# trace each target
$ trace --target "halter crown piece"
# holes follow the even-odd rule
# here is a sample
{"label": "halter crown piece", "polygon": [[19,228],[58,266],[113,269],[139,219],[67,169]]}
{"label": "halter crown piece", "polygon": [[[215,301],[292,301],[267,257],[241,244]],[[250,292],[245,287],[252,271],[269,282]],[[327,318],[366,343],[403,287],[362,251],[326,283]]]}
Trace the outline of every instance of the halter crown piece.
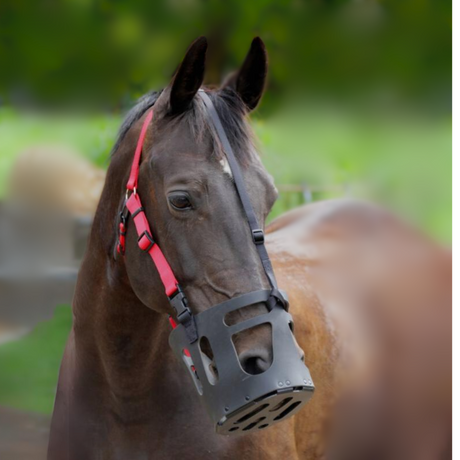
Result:
{"label": "halter crown piece", "polygon": [[[207,110],[208,122],[214,126],[226,154],[233,176],[235,187],[245,212],[253,240],[270,285],[270,289],[253,291],[214,306],[196,315],[192,314],[185,296],[170,266],[160,248],[153,238],[150,225],[145,215],[137,189],[140,159],[147,130],[153,116],[153,110],[149,111],[144,121],[136,148],[127,187],[125,205],[120,215],[119,234],[117,252],[124,254],[127,222],[130,215],[134,222],[138,236],[138,247],[148,254],[157,268],[167,296],[175,313],[176,320],[169,318],[173,329],[170,335],[169,343],[179,360],[183,362],[214,424],[216,433],[227,435],[243,434],[264,429],[293,415],[312,397],[314,387],[309,370],[300,358],[292,330],[293,320],[288,311],[287,295],[278,288],[275,276],[264,242],[264,233],[258,222],[245,187],[240,168],[214,105],[204,90],[200,89],[198,94],[202,99]],[[232,339],[235,334],[262,324],[269,324],[272,330],[273,360],[269,368],[263,373],[252,375],[244,371],[239,361]],[[230,326],[226,324],[224,319],[229,312],[260,302],[266,303],[269,312]],[[204,338],[212,350],[212,360],[201,349]]]}

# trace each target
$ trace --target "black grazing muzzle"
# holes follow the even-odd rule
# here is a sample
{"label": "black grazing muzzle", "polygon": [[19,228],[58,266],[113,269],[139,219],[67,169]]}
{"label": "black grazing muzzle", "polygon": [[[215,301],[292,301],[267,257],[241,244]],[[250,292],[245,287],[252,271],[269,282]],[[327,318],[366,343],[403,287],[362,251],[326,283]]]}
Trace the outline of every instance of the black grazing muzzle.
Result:
{"label": "black grazing muzzle", "polygon": [[[214,306],[194,316],[188,307],[184,294],[180,291],[170,299],[178,320],[177,326],[171,333],[169,342],[176,355],[185,365],[212,419],[217,433],[228,435],[258,431],[279,422],[296,413],[312,396],[314,387],[309,370],[301,359],[292,331],[293,319],[287,311],[288,303],[286,295],[278,290],[275,276],[264,243],[264,233],[260,228],[245,188],[240,169],[212,101],[204,91],[200,89],[199,94],[206,106],[209,120],[216,130],[229,161],[237,191],[243,206],[261,262],[272,289],[254,291]],[[273,361],[268,369],[258,375],[250,375],[242,369],[232,338],[238,333],[265,324],[270,325],[272,333]],[[268,312],[233,325],[226,324],[225,319],[227,314],[238,309],[261,302],[266,303]],[[209,347],[212,351],[212,360],[209,356]],[[203,342],[207,349],[203,350]]]}
{"label": "black grazing muzzle", "polygon": [[[185,327],[179,324],[170,335],[169,342],[175,353],[186,367],[206,407],[218,433],[228,435],[260,430],[280,421],[296,413],[312,396],[314,388],[309,371],[301,359],[292,331],[292,317],[284,308],[280,302],[276,302],[269,312],[230,326],[226,324],[225,319],[228,313],[252,304],[269,301],[272,290],[261,290],[249,293],[214,306],[194,317],[198,334],[197,340],[191,343]],[[255,375],[248,374],[242,368],[231,337],[240,332],[264,324],[270,324],[272,333],[273,360],[270,366],[265,372]],[[212,363],[208,355],[202,348],[204,342],[212,349]]]}

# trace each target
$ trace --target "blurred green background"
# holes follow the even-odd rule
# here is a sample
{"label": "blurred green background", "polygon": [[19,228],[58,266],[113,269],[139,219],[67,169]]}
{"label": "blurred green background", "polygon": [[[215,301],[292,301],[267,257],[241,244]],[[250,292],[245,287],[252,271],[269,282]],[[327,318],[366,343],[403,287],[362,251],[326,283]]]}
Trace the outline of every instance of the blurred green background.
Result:
{"label": "blurred green background", "polygon": [[[301,186],[312,194],[314,200],[340,196],[363,197],[385,204],[445,244],[451,244],[451,2],[444,0],[251,0],[161,0],[153,1],[64,0],[37,1],[1,0],[0,9],[0,198],[7,193],[9,173],[17,155],[29,146],[53,143],[73,146],[99,166],[106,167],[109,153],[124,113],[142,93],[166,86],[190,42],[201,34],[209,38],[207,82],[217,84],[242,62],[253,37],[259,35],[265,41],[271,62],[266,96],[251,118],[265,165],[279,186]],[[48,413],[52,410],[57,369],[71,317],[66,308],[51,321],[24,339],[0,346],[0,403]],[[283,192],[270,218],[304,201],[301,192]],[[34,356],[34,366],[25,365],[22,356]]]}

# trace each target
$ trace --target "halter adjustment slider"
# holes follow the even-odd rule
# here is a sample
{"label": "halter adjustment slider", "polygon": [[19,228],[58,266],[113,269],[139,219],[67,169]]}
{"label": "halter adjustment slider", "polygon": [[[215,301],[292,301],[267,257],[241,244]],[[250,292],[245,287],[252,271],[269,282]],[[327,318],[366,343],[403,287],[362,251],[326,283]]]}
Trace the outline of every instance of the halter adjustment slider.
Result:
{"label": "halter adjustment slider", "polygon": [[252,231],[252,236],[253,240],[256,245],[263,244],[265,240],[264,233],[262,229],[255,229],[253,230]]}
{"label": "halter adjustment slider", "polygon": [[138,245],[141,250],[148,253],[155,244],[155,242],[152,236],[148,230],[144,230],[138,239]]}

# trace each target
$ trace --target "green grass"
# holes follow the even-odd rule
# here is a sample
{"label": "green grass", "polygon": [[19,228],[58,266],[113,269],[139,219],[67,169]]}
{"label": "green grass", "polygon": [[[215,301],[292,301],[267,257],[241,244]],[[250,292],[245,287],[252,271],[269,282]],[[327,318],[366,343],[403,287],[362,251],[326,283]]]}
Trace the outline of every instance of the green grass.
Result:
{"label": "green grass", "polygon": [[51,413],[53,407],[59,368],[72,319],[71,310],[68,306],[58,306],[53,318],[40,324],[29,334],[21,339],[3,344],[0,348],[0,405],[47,414]]}

